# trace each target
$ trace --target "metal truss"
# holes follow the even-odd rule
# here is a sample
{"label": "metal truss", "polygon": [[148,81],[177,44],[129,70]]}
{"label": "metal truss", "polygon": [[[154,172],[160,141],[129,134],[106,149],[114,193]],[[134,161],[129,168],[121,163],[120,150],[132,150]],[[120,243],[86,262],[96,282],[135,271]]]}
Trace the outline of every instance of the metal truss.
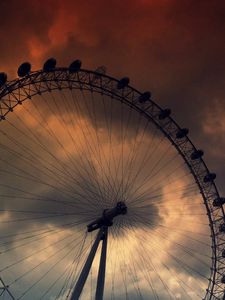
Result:
{"label": "metal truss", "polygon": [[[56,68],[49,71],[42,70],[30,73],[22,78],[8,82],[0,88],[0,119],[3,120],[8,113],[13,111],[14,107],[22,104],[24,100],[31,99],[36,95],[55,90],[72,89],[79,89],[102,94],[113,98],[118,101],[122,101],[140,113],[149,120],[154,123],[169,140],[183,158],[194,178],[202,195],[208,218],[211,232],[212,246],[212,260],[211,273],[208,286],[204,300],[224,299],[225,269],[225,220],[224,209],[221,201],[218,202],[220,198],[212,173],[210,173],[202,157],[203,153],[195,147],[185,132],[173,119],[170,115],[170,110],[163,109],[149,98],[146,100],[143,93],[126,84],[123,88],[118,88],[119,80],[98,72],[81,69],[73,73],[69,68]],[[215,204],[216,200],[219,204]]]}

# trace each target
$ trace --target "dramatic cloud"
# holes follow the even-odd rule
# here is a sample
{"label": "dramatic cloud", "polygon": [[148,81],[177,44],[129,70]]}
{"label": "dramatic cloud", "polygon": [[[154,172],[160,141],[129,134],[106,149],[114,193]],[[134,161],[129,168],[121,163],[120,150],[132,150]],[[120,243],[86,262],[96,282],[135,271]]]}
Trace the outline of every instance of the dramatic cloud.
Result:
{"label": "dramatic cloud", "polygon": [[[1,59],[0,63],[1,69],[9,73],[11,78],[15,78],[17,66],[27,60],[33,63],[35,69],[41,67],[44,60],[50,56],[55,56],[58,60],[58,65],[68,65],[74,58],[82,58],[84,67],[89,68],[105,65],[109,73],[118,76],[129,75],[134,86],[140,89],[150,89],[158,102],[165,106],[171,107],[175,117],[182,125],[190,127],[192,136],[199,147],[205,145],[207,151],[208,143],[203,142],[211,138],[210,134],[202,129],[201,124],[205,122],[208,115],[206,108],[211,107],[212,99],[219,99],[219,103],[224,103],[224,72],[225,58],[224,54],[225,46],[224,31],[225,27],[224,16],[224,1],[177,1],[173,0],[149,1],[134,0],[130,1],[96,1],[94,5],[92,1],[24,1],[2,1],[0,13],[1,25]],[[210,154],[207,157],[212,168],[223,176],[225,172],[217,169],[219,165],[214,163],[215,157]],[[216,147],[222,149],[223,145],[218,137]],[[220,187],[223,181],[219,180]]]}
{"label": "dramatic cloud", "polygon": [[[66,66],[75,59],[82,59],[84,68],[95,69],[99,66],[105,65],[108,73],[116,77],[129,76],[132,85],[141,90],[151,90],[154,100],[161,105],[172,109],[173,115],[180,125],[190,128],[190,135],[197,147],[204,148],[206,161],[210,168],[219,175],[217,180],[221,191],[225,192],[223,180],[225,173],[224,163],[225,103],[224,73],[225,57],[225,37],[224,1],[167,0],[81,1],[37,1],[33,0],[9,1],[3,0],[0,5],[1,58],[0,63],[1,70],[7,72],[9,79],[14,79],[20,62],[31,61],[33,70],[41,68],[45,60],[50,57],[56,57],[58,66]],[[126,194],[131,213],[137,211],[137,216],[131,221],[118,219],[115,228],[124,227],[124,231],[112,230],[112,237],[125,238],[127,228],[135,227],[135,236],[140,239],[145,257],[133,257],[133,253],[140,253],[135,241],[128,237],[120,243],[121,255],[113,250],[109,261],[111,280],[116,269],[122,278],[116,287],[122,300],[126,292],[126,278],[133,282],[129,287],[131,299],[137,299],[139,286],[146,297],[150,299],[146,287],[155,282],[158,290],[163,290],[159,299],[168,299],[168,293],[160,281],[161,276],[177,299],[197,297],[190,293],[190,286],[195,286],[195,290],[201,294],[203,283],[200,275],[180,264],[188,261],[190,267],[208,276],[209,254],[208,241],[209,230],[201,197],[195,192],[182,190],[185,184],[193,183],[192,179],[186,179],[185,183],[177,177],[187,174],[185,168],[170,176],[172,168],[169,164],[163,176],[157,182],[157,177],[149,183],[136,190],[150,170],[154,172],[154,166],[160,156],[169,158],[164,160],[165,165],[173,156],[173,151],[167,153],[167,144],[161,144],[147,164],[145,158],[151,152],[145,151],[158,143],[160,137],[152,138],[155,134],[151,130],[144,143],[135,131],[137,119],[134,118],[124,145],[124,153],[129,153],[136,139],[141,142],[139,154],[133,167],[137,172],[139,163],[143,165],[142,174],[130,188],[130,193]],[[19,246],[16,234],[25,230],[23,222],[7,223],[15,214],[11,209],[47,209],[56,207],[21,200],[24,196],[24,192],[7,188],[13,178],[15,182],[14,187],[20,188],[28,185],[34,194],[38,194],[44,200],[59,200],[57,210],[64,211],[63,201],[69,201],[74,188],[74,179],[81,192],[85,188],[93,193],[99,193],[98,181],[106,183],[108,179],[106,175],[110,168],[113,178],[110,189],[122,179],[116,168],[111,170],[113,158],[117,160],[121,149],[121,140],[118,109],[114,119],[113,156],[106,142],[109,133],[103,118],[105,107],[98,105],[99,135],[106,165],[102,166],[97,154],[99,150],[95,130],[95,119],[84,108],[68,113],[60,100],[61,110],[51,111],[44,103],[44,98],[38,102],[39,110],[28,104],[18,108],[6,122],[11,121],[18,129],[7,123],[0,129],[13,135],[19,143],[27,145],[30,151],[9,140],[5,134],[1,132],[1,144],[10,147],[1,150],[1,168],[6,171],[0,181],[7,186],[1,188],[1,194],[8,193],[16,198],[12,200],[2,197],[0,217],[2,232],[15,233],[1,247],[2,251],[14,246]],[[69,228],[53,237],[46,236],[41,243],[30,244],[26,247],[20,247],[7,256],[8,261],[2,260],[5,264],[32,253],[34,246],[37,250],[75,232]],[[60,221],[41,220],[30,223],[30,230],[62,230]],[[87,173],[77,174],[66,181],[71,172],[71,160],[65,152],[65,148],[74,159],[73,163],[86,169]],[[27,171],[40,180],[39,184],[26,179],[17,180],[16,173],[21,171],[8,163]],[[63,196],[45,185],[50,174],[52,177],[49,183],[66,190]],[[104,189],[103,193],[111,196],[111,203],[121,195],[119,191]],[[42,253],[37,260],[30,258],[29,265],[34,267],[46,259],[46,254]],[[89,206],[89,195],[85,194],[85,204],[89,213],[88,218],[92,219],[93,207]],[[55,278],[54,271],[42,287],[46,289]],[[26,261],[20,265],[21,275],[29,268]],[[42,147],[33,141],[31,132],[43,142]],[[58,247],[54,245],[47,252],[50,257]],[[49,147],[56,157],[54,158],[43,149]],[[95,211],[98,216],[104,207],[100,204]],[[97,277],[97,263],[93,268],[93,278]],[[56,266],[57,273],[63,269],[63,262]],[[121,269],[113,264],[115,259],[122,264]],[[29,288],[30,282],[24,277],[23,284]],[[79,213],[79,202],[83,196],[75,198]],[[71,264],[74,256],[66,258],[66,263]],[[36,170],[28,162],[29,160],[39,166]],[[5,273],[13,281],[13,275],[10,270]],[[141,265],[141,270],[135,271],[133,265]],[[63,147],[56,140],[55,136],[60,136]],[[191,260],[189,251],[197,251]],[[158,298],[151,289],[152,299]],[[54,166],[51,172],[45,168]],[[154,267],[159,270],[160,276],[155,272]],[[49,102],[52,106],[52,99],[47,96]],[[23,155],[14,155],[19,150]],[[15,291],[21,286],[18,281]],[[131,264],[126,271],[125,264]],[[186,287],[189,295],[183,293]],[[23,136],[18,128],[28,136]],[[60,178],[56,177],[60,168]],[[181,161],[177,159],[174,167]],[[75,147],[77,140],[80,148]],[[92,282],[88,281],[88,286],[92,286]],[[45,120],[40,116],[45,113]],[[91,173],[94,179],[88,178]],[[49,129],[48,134],[43,127]],[[142,207],[140,201],[146,203]],[[151,223],[147,215],[151,215]],[[152,199],[147,195],[151,192]],[[66,213],[73,209],[67,208]],[[21,122],[16,116],[21,116]],[[66,135],[64,125],[68,130]],[[151,189],[156,184],[157,189]],[[151,233],[146,237],[146,231]]]}

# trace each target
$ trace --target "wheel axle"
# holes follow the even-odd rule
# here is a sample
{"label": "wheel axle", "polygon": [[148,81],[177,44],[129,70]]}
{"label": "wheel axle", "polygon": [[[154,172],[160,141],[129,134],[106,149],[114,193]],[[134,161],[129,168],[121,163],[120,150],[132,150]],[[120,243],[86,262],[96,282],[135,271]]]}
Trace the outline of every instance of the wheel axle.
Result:
{"label": "wheel axle", "polygon": [[127,206],[123,201],[118,202],[114,208],[110,209],[105,209],[102,214],[102,216],[94,221],[87,225],[88,232],[91,232],[95,230],[100,229],[93,244],[85,264],[81,272],[77,282],[75,286],[70,300],[78,300],[81,294],[89,273],[100,242],[102,240],[102,245],[100,261],[98,274],[96,291],[95,300],[103,300],[104,287],[105,279],[106,261],[107,247],[108,227],[113,225],[113,218],[119,215],[125,215],[127,212]]}
{"label": "wheel axle", "polygon": [[113,218],[119,215],[123,215],[127,214],[127,208],[126,204],[122,201],[121,201],[117,203],[117,204],[114,208],[110,209],[105,209],[103,212],[102,216],[94,221],[87,225],[88,232],[91,232],[100,228],[104,226],[108,227],[113,225]]}

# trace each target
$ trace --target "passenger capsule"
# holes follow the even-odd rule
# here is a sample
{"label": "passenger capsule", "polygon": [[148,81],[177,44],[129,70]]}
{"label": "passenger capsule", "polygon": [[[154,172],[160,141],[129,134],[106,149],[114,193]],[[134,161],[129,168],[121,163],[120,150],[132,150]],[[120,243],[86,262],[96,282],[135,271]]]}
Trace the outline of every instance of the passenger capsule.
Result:
{"label": "passenger capsule", "polygon": [[176,133],[176,137],[177,139],[181,139],[185,137],[185,135],[186,137],[189,132],[189,129],[185,128],[183,128],[181,129]]}
{"label": "passenger capsule", "polygon": [[223,250],[222,253],[222,257],[225,258],[225,250]]}
{"label": "passenger capsule", "polygon": [[50,58],[44,63],[43,68],[44,71],[49,71],[53,70],[56,66],[56,59],[54,58]]}
{"label": "passenger capsule", "polygon": [[219,229],[220,232],[225,232],[225,223],[221,223],[223,224],[220,224]]}
{"label": "passenger capsule", "polygon": [[3,72],[1,72],[0,75],[0,87],[4,85],[7,81],[7,74]]}
{"label": "passenger capsule", "polygon": [[141,103],[145,103],[145,102],[150,100],[151,96],[151,94],[148,90],[147,92],[145,92],[139,96],[139,102]]}
{"label": "passenger capsule", "polygon": [[216,178],[216,174],[214,173],[208,173],[204,178],[204,182],[207,183],[207,182],[211,182]]}
{"label": "passenger capsule", "polygon": [[191,159],[194,160],[201,158],[204,154],[205,153],[201,150],[195,150],[191,155]]}
{"label": "passenger capsule", "polygon": [[170,116],[171,112],[171,110],[169,109],[165,109],[161,111],[159,115],[159,119],[162,120]]}
{"label": "passenger capsule", "polygon": [[24,62],[26,63],[21,64],[18,69],[17,73],[19,77],[23,77],[29,74],[31,70],[31,64],[28,62]]}
{"label": "passenger capsule", "polygon": [[221,197],[214,199],[213,204],[214,207],[218,207],[223,205],[224,203],[225,205],[225,198]]}
{"label": "passenger capsule", "polygon": [[96,68],[95,72],[101,74],[105,75],[107,70],[105,66],[100,66]]}
{"label": "passenger capsule", "polygon": [[117,87],[118,89],[122,89],[126,87],[127,85],[128,87],[129,82],[129,78],[127,77],[123,77],[125,78],[120,79],[118,83],[117,82]]}
{"label": "passenger capsule", "polygon": [[76,60],[72,62],[69,67],[69,71],[70,73],[77,72],[80,70],[82,63],[80,60]]}

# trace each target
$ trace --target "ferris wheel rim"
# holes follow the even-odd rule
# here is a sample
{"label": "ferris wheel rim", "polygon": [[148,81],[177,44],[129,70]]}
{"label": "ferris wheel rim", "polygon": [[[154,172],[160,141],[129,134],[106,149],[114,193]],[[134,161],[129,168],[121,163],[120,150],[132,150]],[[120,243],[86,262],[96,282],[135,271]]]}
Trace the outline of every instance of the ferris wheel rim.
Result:
{"label": "ferris wheel rim", "polygon": [[[113,77],[94,71],[83,69],[73,72],[68,68],[55,68],[49,71],[40,70],[30,73],[24,77],[13,80],[8,82],[0,88],[0,121],[4,120],[5,116],[24,101],[33,97],[38,94],[59,89],[80,89],[103,94],[114,98],[125,103],[129,106],[136,110],[149,120],[152,121],[177,150],[178,154],[180,154],[194,178],[202,196],[208,217],[211,234],[212,246],[212,257],[211,274],[206,292],[205,299],[219,299],[216,295],[224,291],[221,281],[223,274],[223,270],[221,271],[219,265],[223,263],[224,259],[221,255],[220,252],[224,243],[219,247],[221,237],[223,233],[220,233],[219,228],[225,218],[223,206],[213,207],[212,201],[220,197],[214,180],[204,183],[203,178],[210,173],[205,161],[200,157],[196,160],[191,160],[191,154],[198,150],[187,135],[184,136],[181,144],[175,136],[178,131],[182,129],[173,118],[169,115],[160,120],[158,114],[164,110],[160,106],[151,99],[140,104],[139,97],[144,94],[128,84],[118,90],[117,85],[121,81]],[[196,167],[202,168],[201,172],[201,177],[196,171]],[[216,214],[219,210],[221,216],[219,220]],[[207,190],[212,192],[207,197]],[[184,148],[190,147],[185,153]],[[24,93],[15,93],[20,90]],[[35,87],[33,91],[30,86]],[[66,82],[65,86],[62,85]]]}

